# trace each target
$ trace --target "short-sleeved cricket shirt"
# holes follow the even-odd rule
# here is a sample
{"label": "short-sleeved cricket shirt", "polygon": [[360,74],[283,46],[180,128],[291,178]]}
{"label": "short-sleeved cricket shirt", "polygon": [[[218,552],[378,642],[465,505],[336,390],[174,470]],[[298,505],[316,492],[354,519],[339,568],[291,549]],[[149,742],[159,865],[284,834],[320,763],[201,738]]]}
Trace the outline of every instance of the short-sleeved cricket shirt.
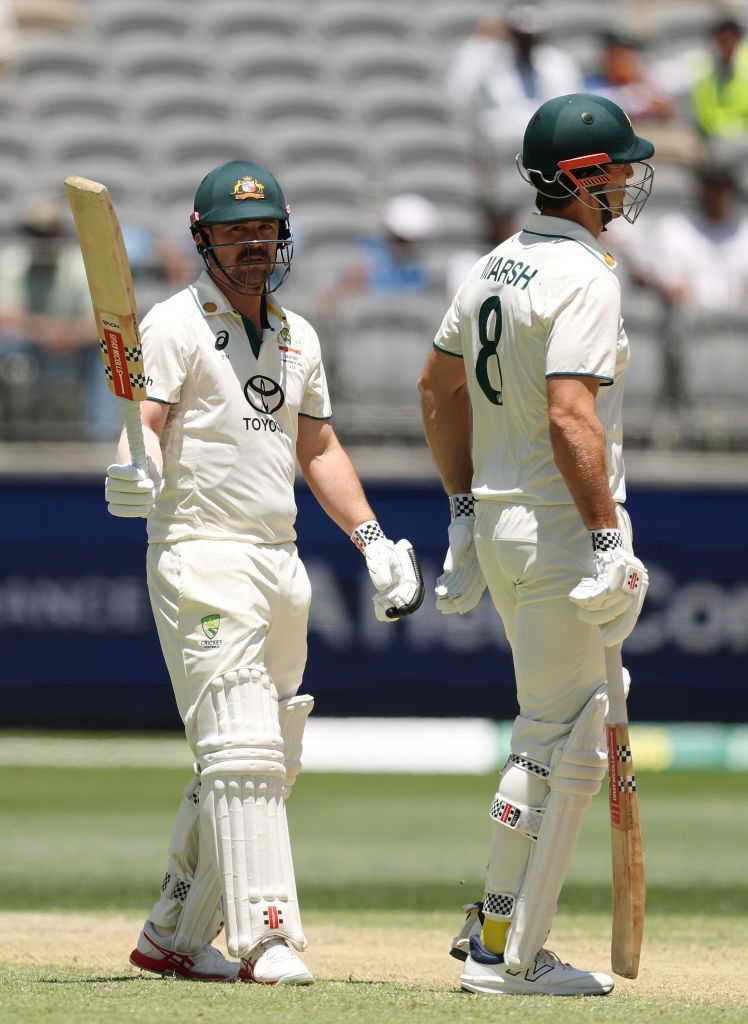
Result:
{"label": "short-sleeved cricket shirt", "polygon": [[620,313],[620,286],[612,270],[616,261],[590,232],[573,221],[531,214],[524,229],[477,262],[460,287],[433,342],[437,349],[464,360],[472,411],[473,493],[480,499],[551,505],[571,503],[573,498],[554,460],[550,439],[546,378],[566,374],[598,378],[602,386],[597,398],[597,413],[604,429],[607,472],[612,496],[617,502],[625,499],[622,441],[623,380],[630,355]]}
{"label": "short-sleeved cricket shirt", "polygon": [[161,440],[164,459],[164,485],[147,523],[150,543],[194,539],[226,539],[277,544],[295,540],[295,452],[299,415],[327,420],[332,414],[317,334],[303,318],[276,305],[269,296],[266,305],[266,328],[260,343],[205,272],[197,282],[152,309],[144,319],[141,330],[148,398],[171,406]]}

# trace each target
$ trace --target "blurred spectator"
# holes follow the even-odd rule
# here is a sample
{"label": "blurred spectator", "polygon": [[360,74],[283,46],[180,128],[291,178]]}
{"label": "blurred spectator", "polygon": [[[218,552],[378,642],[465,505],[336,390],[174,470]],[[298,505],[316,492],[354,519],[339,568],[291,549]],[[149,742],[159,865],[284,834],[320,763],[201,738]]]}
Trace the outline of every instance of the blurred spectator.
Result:
{"label": "blurred spectator", "polygon": [[477,83],[474,98],[474,130],[477,138],[503,150],[520,144],[525,127],[535,110],[545,101],[555,96],[580,91],[582,87],[582,74],[574,59],[562,50],[543,42],[548,20],[545,10],[541,4],[520,2],[512,4],[506,11],[504,17],[506,32],[505,40],[497,43],[492,62],[484,70]]}
{"label": "blurred spectator", "polygon": [[692,163],[703,157],[702,143],[687,118],[683,116],[678,103],[665,84],[666,79],[647,65],[642,49],[642,40],[635,33],[624,30],[610,31],[602,37],[601,67],[598,73],[587,77],[585,84],[586,91],[607,97],[625,110],[635,125],[637,131],[654,142],[657,159]]}
{"label": "blurred spectator", "polygon": [[8,71],[13,65],[19,45],[17,20],[14,9],[9,0],[0,0],[0,76]]}
{"label": "blurred spectator", "polygon": [[691,102],[694,118],[701,132],[708,138],[721,137],[745,142],[748,131],[748,44],[744,40],[744,29],[738,21],[730,17],[721,17],[713,26],[711,36],[712,47],[711,52],[702,56],[701,65],[691,89]]}
{"label": "blurred spectator", "polygon": [[113,420],[120,418],[116,402],[109,398],[100,365],[97,335],[83,263],[77,241],[69,239],[62,201],[54,194],[32,195],[24,212],[19,240],[0,251],[0,391],[3,406],[4,436],[24,440],[45,431],[52,437],[76,435],[77,402],[83,397],[86,414],[86,434],[95,439],[102,428],[108,438],[116,433]]}
{"label": "blurred spectator", "polygon": [[740,193],[733,175],[725,168],[705,167],[696,171],[697,206],[694,211],[680,210],[664,215],[641,241],[641,248],[628,253],[638,281],[657,290],[677,308],[689,311],[745,311],[748,300],[748,216],[739,203]]}
{"label": "blurred spectator", "polygon": [[434,204],[420,194],[406,193],[391,197],[385,202],[382,212],[382,228],[378,234],[364,237],[360,239],[338,278],[321,292],[319,315],[333,316],[340,303],[350,296],[363,293],[383,296],[427,291],[434,283],[423,254],[423,244],[435,236],[439,225],[439,214]]}

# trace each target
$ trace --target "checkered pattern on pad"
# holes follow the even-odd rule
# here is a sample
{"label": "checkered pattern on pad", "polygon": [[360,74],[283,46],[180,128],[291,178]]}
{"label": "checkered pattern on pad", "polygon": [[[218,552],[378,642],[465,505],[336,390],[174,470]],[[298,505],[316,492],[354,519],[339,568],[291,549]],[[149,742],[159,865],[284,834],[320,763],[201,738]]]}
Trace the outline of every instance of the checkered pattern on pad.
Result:
{"label": "checkered pattern on pad", "polygon": [[459,517],[474,517],[475,511],[475,499],[473,495],[469,493],[455,494],[449,496],[449,500],[451,516],[452,521]]}
{"label": "checkered pattern on pad", "polygon": [[484,894],[483,915],[507,919],[511,918],[514,909],[515,899],[514,894],[488,891]]}
{"label": "checkered pattern on pad", "polygon": [[537,775],[542,778],[548,778],[550,775],[550,769],[541,763],[522,755],[510,754],[504,767],[504,772],[511,764],[530,773]]}
{"label": "checkered pattern on pad", "polygon": [[373,520],[362,523],[351,533],[351,539],[358,549],[363,553],[367,545],[377,540],[385,538],[385,535],[378,523]]}
{"label": "checkered pattern on pad", "polygon": [[622,536],[619,529],[606,529],[592,530],[591,532],[593,551],[598,552],[610,551],[623,546]]}

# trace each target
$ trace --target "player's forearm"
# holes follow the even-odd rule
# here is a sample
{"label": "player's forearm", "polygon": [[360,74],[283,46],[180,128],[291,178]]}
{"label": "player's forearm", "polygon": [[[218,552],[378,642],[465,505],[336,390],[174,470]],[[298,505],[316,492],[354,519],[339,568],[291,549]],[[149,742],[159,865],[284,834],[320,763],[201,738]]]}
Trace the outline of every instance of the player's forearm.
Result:
{"label": "player's forearm", "polygon": [[317,501],[329,517],[348,535],[363,522],[376,518],[366,498],[359,478],[346,452],[337,440],[322,452],[305,461],[300,458],[300,464],[305,478]]}
{"label": "player's forearm", "polygon": [[579,510],[581,516],[588,529],[616,528],[618,524],[615,507],[610,491],[605,462],[604,436],[601,425],[595,414],[585,410],[576,413],[572,412],[550,418],[550,437],[555,461]]}
{"label": "player's forearm", "polygon": [[446,492],[450,494],[467,492],[471,490],[473,470],[470,448],[470,414],[467,387],[463,386],[447,395],[422,385],[420,393],[425,436]]}

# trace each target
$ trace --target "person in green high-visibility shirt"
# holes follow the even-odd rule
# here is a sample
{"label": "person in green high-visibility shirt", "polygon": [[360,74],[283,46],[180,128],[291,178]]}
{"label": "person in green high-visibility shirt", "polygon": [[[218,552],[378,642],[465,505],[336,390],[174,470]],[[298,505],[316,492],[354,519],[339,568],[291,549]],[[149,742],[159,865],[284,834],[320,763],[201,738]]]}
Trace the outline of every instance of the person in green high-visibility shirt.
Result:
{"label": "person in green high-visibility shirt", "polygon": [[735,18],[725,17],[714,23],[711,34],[714,52],[706,57],[704,63],[692,86],[690,98],[693,114],[699,129],[708,137],[719,136],[731,138],[748,137],[748,42],[744,42],[744,28]]}

